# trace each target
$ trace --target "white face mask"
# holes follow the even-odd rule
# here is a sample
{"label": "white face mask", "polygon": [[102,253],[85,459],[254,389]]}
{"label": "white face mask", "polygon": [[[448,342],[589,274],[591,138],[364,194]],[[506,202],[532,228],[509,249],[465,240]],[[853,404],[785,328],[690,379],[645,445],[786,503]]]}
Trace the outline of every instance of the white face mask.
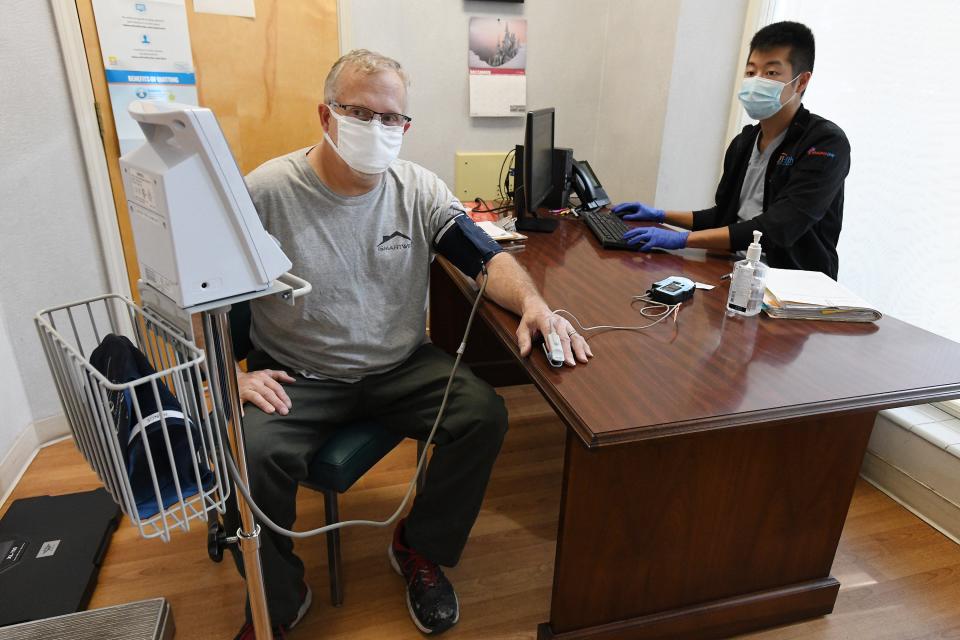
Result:
{"label": "white face mask", "polygon": [[331,108],[330,113],[338,123],[338,143],[334,143],[328,133],[324,131],[324,138],[346,164],[356,171],[367,174],[382,174],[398,156],[401,148],[404,130],[403,126],[386,127],[376,118],[366,123],[359,120],[338,114]]}

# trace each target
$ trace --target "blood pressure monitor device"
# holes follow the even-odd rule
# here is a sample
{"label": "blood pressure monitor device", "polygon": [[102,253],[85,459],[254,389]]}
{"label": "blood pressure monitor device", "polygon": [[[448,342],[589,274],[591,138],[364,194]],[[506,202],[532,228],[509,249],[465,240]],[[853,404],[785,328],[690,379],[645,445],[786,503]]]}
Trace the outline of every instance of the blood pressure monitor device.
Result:
{"label": "blood pressure monitor device", "polygon": [[146,143],[120,157],[121,170],[142,279],[182,308],[266,289],[292,266],[278,244],[264,229],[240,172],[212,111],[201,107],[152,101],[135,101],[129,105],[129,114],[139,125],[146,139]]}
{"label": "blood pressure monitor device", "polygon": [[678,304],[687,300],[693,296],[695,289],[695,285],[693,281],[687,278],[678,276],[671,276],[653,283],[648,291],[649,298],[660,303],[671,305]]}

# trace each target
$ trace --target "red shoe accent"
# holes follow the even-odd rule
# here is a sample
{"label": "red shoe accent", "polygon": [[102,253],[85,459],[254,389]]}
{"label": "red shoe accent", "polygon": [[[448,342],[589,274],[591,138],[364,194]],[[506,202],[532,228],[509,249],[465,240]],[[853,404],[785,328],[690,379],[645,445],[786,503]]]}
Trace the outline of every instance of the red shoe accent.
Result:
{"label": "red shoe accent", "polygon": [[403,543],[404,535],[405,519],[402,519],[394,531],[393,544],[395,555],[404,577],[410,585],[419,573],[421,580],[426,587],[431,587],[437,584],[440,572],[439,566],[417,552],[417,551]]}

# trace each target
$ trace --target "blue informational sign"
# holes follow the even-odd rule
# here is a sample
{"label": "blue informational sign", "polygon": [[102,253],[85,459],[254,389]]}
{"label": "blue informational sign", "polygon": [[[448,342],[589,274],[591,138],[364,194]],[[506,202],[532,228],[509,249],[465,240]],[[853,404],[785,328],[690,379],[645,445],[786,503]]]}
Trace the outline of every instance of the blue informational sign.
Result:
{"label": "blue informational sign", "polygon": [[140,2],[125,0],[92,0],[113,114],[122,154],[142,144],[143,134],[138,124],[129,116],[128,107],[133,100],[158,100],[198,105],[196,83],[184,0],[144,0]]}

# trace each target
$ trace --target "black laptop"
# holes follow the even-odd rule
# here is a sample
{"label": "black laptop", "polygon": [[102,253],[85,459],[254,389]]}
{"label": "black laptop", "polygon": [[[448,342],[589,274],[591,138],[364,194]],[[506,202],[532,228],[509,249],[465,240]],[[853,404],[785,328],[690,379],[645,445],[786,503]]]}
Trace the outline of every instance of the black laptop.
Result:
{"label": "black laptop", "polygon": [[108,493],[102,488],[93,491],[56,496],[42,496],[16,500],[0,521],[0,626],[66,614],[85,609],[93,592],[102,560],[119,520],[120,510]]}

